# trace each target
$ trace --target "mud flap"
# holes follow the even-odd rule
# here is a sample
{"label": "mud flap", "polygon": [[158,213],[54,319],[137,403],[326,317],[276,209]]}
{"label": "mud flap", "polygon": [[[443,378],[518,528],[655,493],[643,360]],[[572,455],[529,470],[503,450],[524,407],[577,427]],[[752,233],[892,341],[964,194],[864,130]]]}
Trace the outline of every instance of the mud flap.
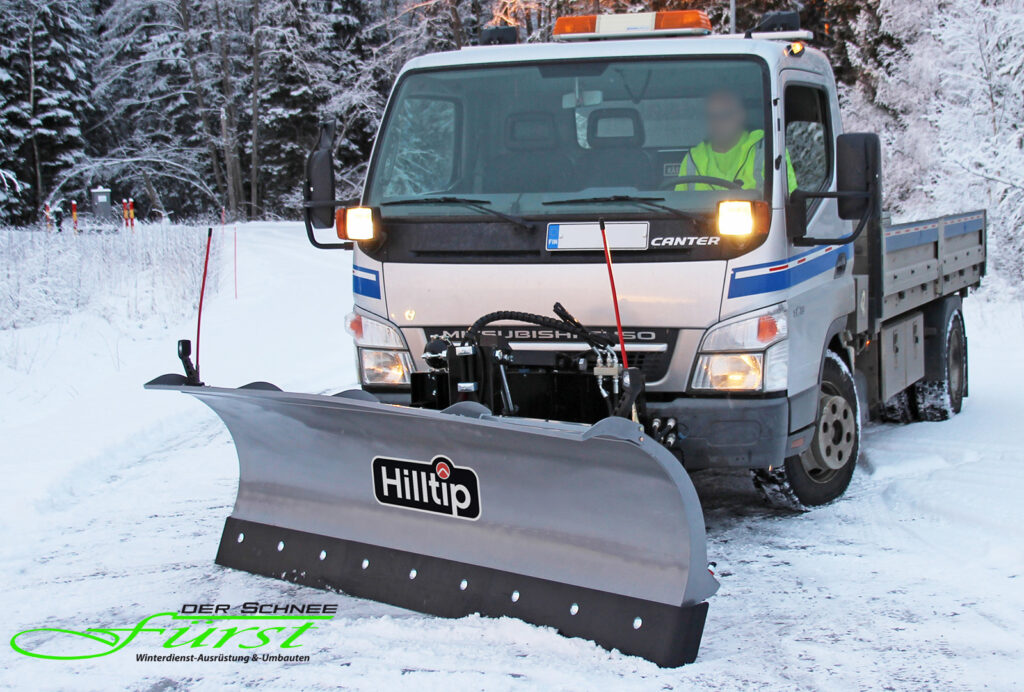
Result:
{"label": "mud flap", "polygon": [[719,586],[708,571],[703,516],[695,490],[675,456],[645,436],[639,425],[622,418],[607,418],[592,426],[492,416],[483,406],[462,403],[440,412],[382,404],[360,391],[329,396],[288,393],[262,382],[238,389],[183,386],[180,376],[168,375],[148,383],[147,388],[183,391],[202,400],[221,417],[233,437],[240,465],[239,497],[222,533],[218,564],[446,617],[469,615],[511,616],[667,666],[693,662],[698,652],[709,598]]}

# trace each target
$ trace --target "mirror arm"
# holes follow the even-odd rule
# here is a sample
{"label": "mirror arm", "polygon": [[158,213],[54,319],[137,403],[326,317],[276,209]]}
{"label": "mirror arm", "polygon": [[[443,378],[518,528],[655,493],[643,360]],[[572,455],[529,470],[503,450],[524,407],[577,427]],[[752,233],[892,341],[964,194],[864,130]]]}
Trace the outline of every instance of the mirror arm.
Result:
{"label": "mirror arm", "polygon": [[[838,238],[818,238],[803,236],[792,239],[793,246],[804,247],[822,245],[845,245],[855,241],[866,228],[869,221],[875,214],[874,204],[869,204],[853,233],[847,236]],[[805,205],[808,199],[875,199],[875,191],[859,192],[846,191],[832,192],[812,192],[797,190],[790,195],[791,204]]]}
{"label": "mirror arm", "polygon": [[307,209],[330,207],[334,208],[350,206],[355,203],[351,200],[331,200],[327,201],[309,201],[303,202],[302,206]]}
{"label": "mirror arm", "polygon": [[322,243],[316,239],[311,218],[311,209],[317,208],[346,206],[347,202],[336,200],[331,201],[323,201],[319,202],[307,201],[303,202],[303,216],[308,240],[315,247],[319,249],[328,249],[351,250],[354,248],[354,242],[350,241],[346,241],[335,243]]}

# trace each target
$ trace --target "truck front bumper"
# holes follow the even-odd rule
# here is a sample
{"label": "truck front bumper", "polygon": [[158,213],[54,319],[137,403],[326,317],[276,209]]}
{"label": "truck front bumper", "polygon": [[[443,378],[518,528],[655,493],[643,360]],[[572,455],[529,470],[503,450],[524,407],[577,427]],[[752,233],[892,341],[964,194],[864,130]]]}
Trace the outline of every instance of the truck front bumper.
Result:
{"label": "truck front bumper", "polygon": [[[794,455],[810,444],[813,428],[790,434],[790,400],[785,396],[758,398],[722,398],[680,397],[668,402],[647,402],[648,416],[676,419],[680,437],[677,448],[682,451],[684,467],[688,470],[712,468],[766,468],[780,465],[786,457]],[[381,403],[410,406],[409,391],[372,391]]]}
{"label": "truck front bumper", "polygon": [[789,439],[789,400],[784,396],[769,398],[678,398],[669,402],[649,402],[647,406],[649,415],[664,418],[675,417],[681,435],[677,446],[682,450],[684,467],[688,470],[729,467],[763,468],[780,465],[789,453],[791,444],[803,445]]}

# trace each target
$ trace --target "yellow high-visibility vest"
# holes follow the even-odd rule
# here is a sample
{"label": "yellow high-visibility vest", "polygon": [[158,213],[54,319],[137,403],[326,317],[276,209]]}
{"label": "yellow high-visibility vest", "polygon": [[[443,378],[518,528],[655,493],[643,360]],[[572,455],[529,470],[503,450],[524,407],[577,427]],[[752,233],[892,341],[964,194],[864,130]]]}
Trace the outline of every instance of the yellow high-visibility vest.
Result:
{"label": "yellow high-visibility vest", "polygon": [[[744,189],[763,189],[764,177],[764,130],[755,130],[744,134],[733,148],[725,152],[716,152],[707,140],[691,148],[680,167],[679,176],[705,176],[719,178],[740,183]],[[674,188],[680,191],[725,189],[721,187],[703,183],[681,183]],[[790,193],[797,188],[797,180],[788,151],[786,155],[788,186]]]}

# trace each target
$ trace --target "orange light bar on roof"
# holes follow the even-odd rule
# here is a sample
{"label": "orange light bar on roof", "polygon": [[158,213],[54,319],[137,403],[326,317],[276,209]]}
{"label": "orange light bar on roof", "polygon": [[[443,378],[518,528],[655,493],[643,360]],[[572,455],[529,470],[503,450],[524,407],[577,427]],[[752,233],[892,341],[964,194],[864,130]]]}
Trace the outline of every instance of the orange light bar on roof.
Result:
{"label": "orange light bar on roof", "polygon": [[654,30],[683,29],[704,29],[710,32],[712,27],[709,17],[703,10],[678,10],[674,11],[661,11],[656,13]]}
{"label": "orange light bar on roof", "polygon": [[711,23],[706,13],[699,10],[677,10],[675,11],[647,12],[620,14],[607,14],[560,17],[556,20],[553,35],[564,39],[579,38],[602,38],[640,36],[654,36],[660,32],[679,35],[700,35],[712,33]]}
{"label": "orange light bar on roof", "polygon": [[591,34],[596,32],[597,19],[596,15],[587,15],[583,16],[569,16],[557,18],[553,32],[555,36],[567,34]]}

